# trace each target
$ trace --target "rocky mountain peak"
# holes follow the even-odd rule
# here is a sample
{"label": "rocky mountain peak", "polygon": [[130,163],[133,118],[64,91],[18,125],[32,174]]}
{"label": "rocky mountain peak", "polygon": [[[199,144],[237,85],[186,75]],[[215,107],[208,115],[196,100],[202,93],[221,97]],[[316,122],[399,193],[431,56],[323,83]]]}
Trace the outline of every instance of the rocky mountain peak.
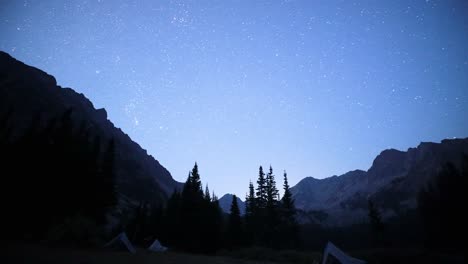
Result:
{"label": "rocky mountain peak", "polygon": [[409,148],[406,152],[394,149],[388,149],[381,152],[374,160],[371,167],[367,171],[357,170],[351,171],[339,176],[334,176],[322,179],[317,179],[310,177],[305,178],[290,189],[297,207],[302,210],[314,212],[321,211],[325,212],[328,216],[325,224],[332,225],[346,225],[366,220],[367,209],[367,199],[371,197],[382,210],[385,217],[390,217],[399,211],[413,209],[416,205],[416,198],[420,189],[424,187],[445,163],[451,162],[456,165],[461,163],[463,156],[468,154],[468,138],[463,139],[456,139],[444,140],[440,143],[424,142],[413,148]]}

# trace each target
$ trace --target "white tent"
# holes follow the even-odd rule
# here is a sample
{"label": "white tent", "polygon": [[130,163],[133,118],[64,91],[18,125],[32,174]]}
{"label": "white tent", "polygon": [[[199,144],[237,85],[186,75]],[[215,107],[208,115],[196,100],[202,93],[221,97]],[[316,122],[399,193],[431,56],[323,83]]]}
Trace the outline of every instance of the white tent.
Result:
{"label": "white tent", "polygon": [[116,250],[127,251],[131,252],[132,254],[136,253],[136,249],[133,246],[124,231],[117,236],[105,245],[105,247]]}
{"label": "white tent", "polygon": [[167,250],[168,248],[164,246],[162,246],[162,245],[157,239],[151,244],[152,245],[148,247],[148,250],[155,252],[163,252]]}
{"label": "white tent", "polygon": [[354,258],[348,255],[342,251],[333,244],[330,242],[328,242],[326,247],[324,251],[323,257],[322,264],[353,264],[363,264],[367,263],[365,261]]}

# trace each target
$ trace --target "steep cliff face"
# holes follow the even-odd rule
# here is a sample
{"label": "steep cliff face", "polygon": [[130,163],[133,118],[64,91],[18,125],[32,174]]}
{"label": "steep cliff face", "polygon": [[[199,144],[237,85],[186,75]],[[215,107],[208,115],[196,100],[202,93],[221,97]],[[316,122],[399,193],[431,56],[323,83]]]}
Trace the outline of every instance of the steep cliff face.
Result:
{"label": "steep cliff face", "polygon": [[107,113],[105,109],[95,109],[92,103],[82,94],[76,92],[72,89],[59,87],[54,77],[36,68],[24,64],[16,60],[6,53],[0,51],[0,113],[11,112],[10,125],[13,129],[13,137],[21,135],[33,120],[40,120],[37,125],[45,127],[51,119],[60,117],[68,109],[73,109],[72,118],[77,127],[84,124],[89,127],[104,141],[114,138],[116,145],[116,155],[115,159],[116,168],[117,188],[121,198],[121,204],[136,203],[142,200],[155,203],[161,203],[165,201],[174,189],[182,187],[182,183],[176,182],[165,168],[120,129],[115,127],[113,123],[107,119]]}
{"label": "steep cliff face", "polygon": [[[304,179],[291,189],[297,208],[302,210],[301,214],[304,221],[321,223],[325,225],[345,225],[367,221],[367,199],[372,198],[382,212],[384,218],[396,216],[410,209],[414,209],[417,205],[417,196],[419,191],[427,185],[445,163],[451,162],[459,166],[464,155],[468,155],[468,139],[453,139],[451,140],[444,140],[440,143],[422,143],[416,148],[411,148],[406,151],[400,151],[392,149],[382,151],[375,159],[368,171],[362,171],[358,170],[349,172],[340,176],[334,176],[323,179],[317,179],[310,177]],[[313,218],[319,212],[327,217]],[[311,214],[304,213],[311,210]]]}

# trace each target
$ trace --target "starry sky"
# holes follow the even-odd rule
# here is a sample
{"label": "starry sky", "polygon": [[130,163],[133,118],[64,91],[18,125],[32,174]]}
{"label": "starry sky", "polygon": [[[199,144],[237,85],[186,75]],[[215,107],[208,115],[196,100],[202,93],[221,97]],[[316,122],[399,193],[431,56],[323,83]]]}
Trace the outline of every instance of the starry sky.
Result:
{"label": "starry sky", "polygon": [[468,136],[468,1],[443,0],[415,1],[314,1],[230,1],[143,1],[96,0],[82,1],[53,0],[45,1],[16,1],[0,0],[0,48],[20,60],[54,75],[61,86],[70,87],[87,96],[97,108],[106,108],[110,120],[128,134],[168,169],[176,180],[184,181],[194,162],[198,162],[202,179],[220,196],[228,192],[244,197],[250,180],[256,180],[259,165],[272,165],[280,184],[283,170],[287,170],[292,186],[306,176],[322,178],[356,169],[368,169],[376,155],[386,148],[405,150],[422,142]]}

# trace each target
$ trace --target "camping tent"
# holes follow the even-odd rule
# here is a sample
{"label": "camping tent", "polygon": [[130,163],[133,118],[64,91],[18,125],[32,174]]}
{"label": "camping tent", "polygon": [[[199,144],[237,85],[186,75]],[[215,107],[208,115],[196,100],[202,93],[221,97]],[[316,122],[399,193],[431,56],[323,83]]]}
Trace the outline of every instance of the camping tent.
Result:
{"label": "camping tent", "polygon": [[152,245],[148,247],[148,250],[156,252],[163,252],[167,250],[167,247],[161,245],[161,244],[157,239],[151,244]]}
{"label": "camping tent", "polygon": [[341,264],[363,264],[367,263],[365,261],[354,258],[348,255],[342,251],[333,244],[330,242],[328,242],[326,247],[324,251],[323,257],[322,264],[336,264],[334,263]]}
{"label": "camping tent", "polygon": [[124,231],[117,236],[105,245],[106,248],[123,251],[128,251],[134,254],[136,251],[135,249],[129,240]]}

